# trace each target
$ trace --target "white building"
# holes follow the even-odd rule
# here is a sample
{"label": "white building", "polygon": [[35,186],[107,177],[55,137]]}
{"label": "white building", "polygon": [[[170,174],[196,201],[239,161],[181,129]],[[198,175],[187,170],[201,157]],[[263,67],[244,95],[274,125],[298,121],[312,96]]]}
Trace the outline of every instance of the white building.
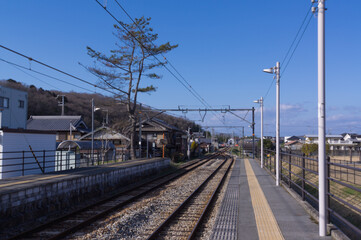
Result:
{"label": "white building", "polygon": [[23,91],[2,86],[0,86],[0,128],[21,129],[26,129],[27,111],[28,105],[27,96],[27,92]]}
{"label": "white building", "polygon": [[37,174],[45,172],[53,172],[55,169],[54,165],[55,161],[56,137],[56,133],[40,131],[15,129],[7,129],[5,128],[0,130],[0,179],[25,175]]}

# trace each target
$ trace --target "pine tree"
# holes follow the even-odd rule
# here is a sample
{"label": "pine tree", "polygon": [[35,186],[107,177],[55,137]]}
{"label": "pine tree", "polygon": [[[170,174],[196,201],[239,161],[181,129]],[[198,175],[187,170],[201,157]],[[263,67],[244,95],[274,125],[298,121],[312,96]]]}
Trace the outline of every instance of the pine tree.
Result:
{"label": "pine tree", "polygon": [[153,92],[157,89],[152,85],[145,85],[140,83],[143,77],[150,79],[158,79],[162,77],[154,71],[155,68],[166,64],[166,60],[156,56],[165,54],[179,45],[172,45],[168,42],[164,44],[158,45],[154,43],[158,38],[158,34],[154,33],[152,28],[149,26],[150,22],[150,18],[141,17],[130,24],[123,23],[120,25],[114,25],[115,30],[114,34],[117,38],[116,49],[111,50],[109,55],[97,51],[88,46],[87,48],[89,56],[96,60],[96,65],[92,67],[87,67],[87,69],[99,78],[102,85],[117,92],[116,98],[120,98],[126,106],[129,119],[130,150],[131,158],[134,159],[135,157],[136,121],[137,117],[136,114],[138,93],[148,93]]}

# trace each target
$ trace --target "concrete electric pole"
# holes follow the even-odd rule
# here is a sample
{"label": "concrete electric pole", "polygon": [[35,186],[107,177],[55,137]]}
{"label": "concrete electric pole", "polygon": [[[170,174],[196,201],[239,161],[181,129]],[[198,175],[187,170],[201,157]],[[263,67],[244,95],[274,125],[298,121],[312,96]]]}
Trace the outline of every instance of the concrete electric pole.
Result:
{"label": "concrete electric pole", "polygon": [[58,101],[58,106],[61,106],[62,108],[62,110],[61,115],[64,116],[64,115],[65,100],[64,99],[65,95],[57,95],[57,100],[60,96],[61,97],[61,101]]}
{"label": "concrete electric pole", "polygon": [[[326,163],[325,140],[326,142],[325,133],[326,128],[325,125],[325,120],[326,116],[325,111],[325,9],[325,0],[318,0],[318,140],[318,152],[319,186],[319,236],[326,236],[327,232],[327,224],[328,220],[327,213],[328,206],[327,205],[327,178]],[[312,8],[313,12],[316,9]]]}
{"label": "concrete electric pole", "polygon": [[276,75],[276,185],[279,186],[280,180],[279,182],[280,177],[280,173],[279,169],[280,165],[279,166],[280,152],[280,62],[277,62],[275,67],[263,70],[264,72],[274,74]]}

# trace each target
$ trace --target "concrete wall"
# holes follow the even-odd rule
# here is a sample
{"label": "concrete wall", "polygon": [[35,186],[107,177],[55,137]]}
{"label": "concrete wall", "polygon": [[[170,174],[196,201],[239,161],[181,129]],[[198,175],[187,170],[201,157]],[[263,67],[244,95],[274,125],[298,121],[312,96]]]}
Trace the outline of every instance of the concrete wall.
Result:
{"label": "concrete wall", "polygon": [[[24,222],[44,216],[46,214],[52,213],[82,203],[95,197],[99,197],[105,193],[112,191],[120,187],[137,181],[143,178],[154,174],[170,166],[170,159],[157,159],[155,160],[150,160],[127,167],[121,165],[109,165],[100,169],[96,168],[89,172],[89,168],[75,173],[70,174],[59,179],[47,180],[42,180],[42,184],[38,183],[16,189],[11,187],[4,188],[0,188],[0,229],[8,227],[14,227]],[[42,177],[52,175],[39,175]]]}
{"label": "concrete wall", "polygon": [[[1,86],[0,87],[0,97],[4,97],[9,99],[9,107],[0,107],[2,109],[1,123],[1,127],[5,127],[15,129],[19,128],[26,129],[27,113],[28,106],[27,97],[27,92]],[[19,107],[19,100],[24,101],[24,107],[22,108]]]}
{"label": "concrete wall", "polygon": [[[22,132],[8,132],[4,131],[0,131],[0,179],[19,176],[22,176],[23,160],[23,155],[22,151],[24,151],[24,167],[26,170],[23,175],[38,174],[42,173],[29,147],[30,144],[33,151],[42,168],[45,166],[45,172],[51,172],[55,170],[55,164],[56,134],[42,134]],[[46,150],[45,156],[43,150]]]}

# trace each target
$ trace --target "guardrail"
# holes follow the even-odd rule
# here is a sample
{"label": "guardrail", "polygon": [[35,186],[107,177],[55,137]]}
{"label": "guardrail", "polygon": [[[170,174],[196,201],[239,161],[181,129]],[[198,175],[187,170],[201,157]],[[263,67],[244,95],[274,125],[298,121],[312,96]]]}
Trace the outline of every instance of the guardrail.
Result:
{"label": "guardrail", "polygon": [[[361,162],[347,163],[343,161],[331,160],[328,156],[327,163],[327,174],[328,189],[327,193],[328,199],[328,208],[329,220],[342,230],[342,231],[353,239],[361,239]],[[318,160],[304,155],[294,154],[291,152],[280,151],[280,177],[281,181],[300,195],[303,201],[308,201],[317,211],[318,207]],[[265,168],[268,169],[271,174],[275,174],[275,168],[276,164],[275,151],[271,150],[265,150],[264,163]]]}
{"label": "guardrail", "polygon": [[0,152],[0,179],[19,176],[23,176],[33,174],[37,174],[69,170],[78,168],[123,161],[129,159],[129,150],[117,150],[107,151],[95,149],[92,158],[91,150],[72,151],[58,150],[44,150],[22,151]]}

